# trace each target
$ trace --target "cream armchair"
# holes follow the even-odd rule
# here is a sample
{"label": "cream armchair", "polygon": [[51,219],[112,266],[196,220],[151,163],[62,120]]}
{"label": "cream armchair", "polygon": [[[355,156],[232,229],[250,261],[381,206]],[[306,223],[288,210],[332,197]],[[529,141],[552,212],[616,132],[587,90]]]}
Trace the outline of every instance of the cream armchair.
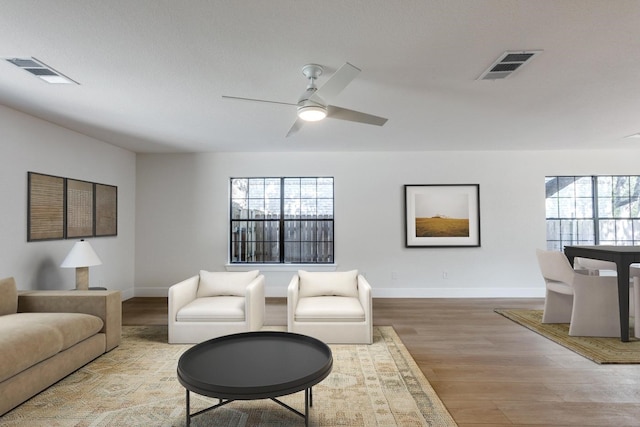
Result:
{"label": "cream armchair", "polygon": [[301,270],[292,278],[288,287],[287,301],[288,321],[288,331],[314,337],[326,343],[341,344],[371,344],[373,340],[372,304],[371,287],[365,278],[355,270],[346,272],[309,272]]}
{"label": "cream armchair", "polygon": [[259,274],[258,270],[246,272],[208,272],[201,269],[200,274],[187,279],[170,287],[168,295],[168,333],[169,343],[199,343],[220,336],[235,333],[260,330],[263,325],[265,309],[264,276]]}

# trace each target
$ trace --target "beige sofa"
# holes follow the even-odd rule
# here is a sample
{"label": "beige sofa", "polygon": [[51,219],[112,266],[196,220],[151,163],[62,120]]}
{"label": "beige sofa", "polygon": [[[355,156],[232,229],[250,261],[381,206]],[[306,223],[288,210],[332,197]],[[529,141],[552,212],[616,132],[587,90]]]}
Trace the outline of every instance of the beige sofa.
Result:
{"label": "beige sofa", "polygon": [[121,297],[119,291],[17,291],[14,278],[0,279],[0,416],[104,353],[119,345],[121,337]]}

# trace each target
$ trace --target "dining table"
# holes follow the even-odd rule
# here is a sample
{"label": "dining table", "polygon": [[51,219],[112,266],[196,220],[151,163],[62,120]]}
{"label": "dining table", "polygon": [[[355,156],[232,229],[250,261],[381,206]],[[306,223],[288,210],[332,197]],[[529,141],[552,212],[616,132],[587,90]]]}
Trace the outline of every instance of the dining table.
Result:
{"label": "dining table", "polygon": [[587,258],[615,262],[617,269],[617,281],[620,322],[621,341],[625,342],[629,342],[629,300],[630,278],[630,264],[640,262],[640,246],[629,246],[595,245],[590,246],[584,245],[569,245],[564,247],[564,252],[573,267],[575,257]]}

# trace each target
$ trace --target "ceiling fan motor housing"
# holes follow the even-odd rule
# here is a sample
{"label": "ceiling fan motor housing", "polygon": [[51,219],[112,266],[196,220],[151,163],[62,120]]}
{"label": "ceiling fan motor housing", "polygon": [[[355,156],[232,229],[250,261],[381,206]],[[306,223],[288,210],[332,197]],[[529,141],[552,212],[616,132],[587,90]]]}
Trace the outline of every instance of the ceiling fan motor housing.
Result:
{"label": "ceiling fan motor housing", "polygon": [[316,95],[315,100],[311,100],[311,98],[318,90],[315,84],[315,80],[323,73],[323,67],[317,64],[307,64],[302,69],[302,73],[310,80],[307,88],[299,98],[297,112],[299,118],[306,121],[318,121],[324,119],[327,115],[327,108],[323,103],[319,102],[320,98]]}

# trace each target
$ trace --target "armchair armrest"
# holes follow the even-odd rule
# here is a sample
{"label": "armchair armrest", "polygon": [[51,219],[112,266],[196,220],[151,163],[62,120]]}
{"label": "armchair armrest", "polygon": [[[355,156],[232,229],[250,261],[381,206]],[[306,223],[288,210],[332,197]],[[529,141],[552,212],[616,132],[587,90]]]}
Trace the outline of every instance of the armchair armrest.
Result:
{"label": "armchair armrest", "polygon": [[288,325],[293,325],[295,313],[299,297],[299,277],[296,273],[292,278],[288,286],[287,291],[287,319]]}
{"label": "armchair armrest", "polygon": [[171,286],[168,291],[168,314],[169,322],[171,323],[176,321],[176,317],[179,310],[190,302],[195,300],[199,283],[199,275],[195,275],[178,283]]}
{"label": "armchair armrest", "polygon": [[371,287],[369,283],[362,274],[357,276],[358,286],[358,297],[363,308],[365,312],[365,318],[370,320],[372,311],[372,304]]}
{"label": "armchair armrest", "polygon": [[246,320],[250,331],[255,331],[260,329],[264,325],[265,309],[265,279],[264,275],[258,275],[247,287],[245,298],[245,310]]}
{"label": "armchair armrest", "polygon": [[367,324],[367,333],[368,335],[367,340],[368,344],[373,342],[373,335],[372,300],[371,287],[370,285],[363,275],[358,275],[357,279],[358,283],[358,293],[360,302],[364,310],[365,314],[365,321]]}
{"label": "armchair armrest", "polygon": [[120,291],[104,291],[92,290],[90,291],[20,291],[18,295],[18,312],[45,312],[68,313],[82,313],[94,315],[101,318],[104,324],[101,332],[106,334],[106,352],[118,346],[121,340],[122,322],[122,304]]}

